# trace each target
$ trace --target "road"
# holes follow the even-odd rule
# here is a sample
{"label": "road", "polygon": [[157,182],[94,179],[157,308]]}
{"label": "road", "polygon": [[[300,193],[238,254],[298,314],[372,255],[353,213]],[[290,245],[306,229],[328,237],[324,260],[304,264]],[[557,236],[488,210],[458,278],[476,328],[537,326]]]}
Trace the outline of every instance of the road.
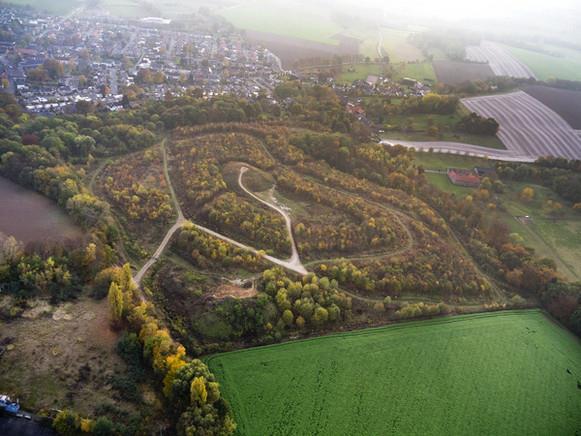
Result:
{"label": "road", "polygon": [[431,150],[436,153],[445,153],[469,156],[501,161],[512,162],[535,162],[538,157],[518,153],[512,150],[503,150],[495,149],[469,144],[453,142],[435,141],[408,141],[393,139],[384,139],[379,143],[389,146],[400,145],[409,148],[413,148],[417,150],[426,152]]}

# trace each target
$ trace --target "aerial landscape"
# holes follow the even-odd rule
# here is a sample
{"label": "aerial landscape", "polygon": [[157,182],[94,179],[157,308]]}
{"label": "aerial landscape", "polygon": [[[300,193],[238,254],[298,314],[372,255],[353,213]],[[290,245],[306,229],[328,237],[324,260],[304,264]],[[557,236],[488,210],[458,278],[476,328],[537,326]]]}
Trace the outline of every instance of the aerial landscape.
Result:
{"label": "aerial landscape", "polygon": [[0,17],[0,435],[434,435],[581,435],[581,8],[574,0],[491,2],[469,7],[457,0],[395,2],[341,0],[1,0]]}

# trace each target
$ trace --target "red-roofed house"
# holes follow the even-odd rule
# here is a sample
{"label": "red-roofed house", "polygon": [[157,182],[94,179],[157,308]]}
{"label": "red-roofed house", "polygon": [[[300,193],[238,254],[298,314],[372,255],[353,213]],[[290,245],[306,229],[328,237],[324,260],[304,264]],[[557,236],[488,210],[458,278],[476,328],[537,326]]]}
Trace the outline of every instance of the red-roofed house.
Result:
{"label": "red-roofed house", "polygon": [[449,179],[453,184],[461,186],[470,187],[476,187],[480,186],[480,177],[472,171],[464,169],[448,168],[447,173]]}

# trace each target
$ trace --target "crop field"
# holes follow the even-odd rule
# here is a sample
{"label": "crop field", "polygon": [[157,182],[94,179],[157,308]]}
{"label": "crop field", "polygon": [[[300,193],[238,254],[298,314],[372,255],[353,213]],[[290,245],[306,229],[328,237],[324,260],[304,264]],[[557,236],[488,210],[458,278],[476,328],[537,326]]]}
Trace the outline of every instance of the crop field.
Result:
{"label": "crop field", "polygon": [[513,56],[512,53],[499,44],[484,41],[478,46],[467,47],[466,52],[467,59],[474,62],[488,63],[495,75],[500,76],[506,76],[518,78],[535,78],[534,72],[526,65]]}
{"label": "crop field", "polygon": [[[554,78],[569,80],[581,80],[581,53],[565,50],[554,56],[547,54],[514,47],[506,47],[511,54],[522,63],[526,64],[534,73],[537,78],[541,80],[546,80]],[[554,51],[554,47],[550,47],[550,51]]]}
{"label": "crop field", "polygon": [[520,155],[527,155],[531,157],[553,156],[574,159],[581,159],[581,137],[555,112],[525,92],[519,91],[509,94],[462,99],[462,101],[467,108],[485,117],[492,117],[497,120],[500,125],[498,136],[508,150]]}
{"label": "crop field", "polygon": [[483,81],[494,76],[494,73],[488,64],[482,63],[474,63],[454,61],[444,60],[438,60],[433,62],[433,65],[438,81],[450,85],[457,85],[469,81]]}
{"label": "crop field", "polygon": [[491,427],[498,435],[573,434],[581,428],[581,397],[577,385],[581,378],[581,347],[578,340],[536,310],[472,315],[408,323],[217,355],[209,359],[209,365],[221,383],[224,395],[233,407],[240,435],[273,434],[312,434],[315,428],[322,434],[348,435],[353,434],[489,434]]}
{"label": "crop field", "polygon": [[408,39],[412,32],[404,30],[382,27],[378,30],[373,26],[367,26],[358,30],[357,28],[349,29],[343,33],[361,41],[360,50],[360,54],[374,59],[379,57],[378,48],[388,55],[391,63],[410,62],[422,62],[425,58],[420,49],[412,44]]}
{"label": "crop field", "polygon": [[71,219],[52,202],[41,195],[21,187],[4,178],[0,178],[0,197],[1,201],[0,214],[0,232],[14,237],[26,243],[30,242],[45,241],[46,239],[57,240],[76,239],[82,236],[81,230],[73,223]]}
{"label": "crop field", "polygon": [[332,38],[343,30],[335,23],[327,11],[314,5],[309,6],[304,3],[259,0],[251,2],[244,2],[237,6],[226,8],[217,12],[238,28],[296,38],[332,45],[337,45],[339,40]]}
{"label": "crop field", "polygon": [[547,106],[561,116],[569,125],[575,129],[581,129],[581,92],[555,88],[544,86],[526,86],[524,91]]}

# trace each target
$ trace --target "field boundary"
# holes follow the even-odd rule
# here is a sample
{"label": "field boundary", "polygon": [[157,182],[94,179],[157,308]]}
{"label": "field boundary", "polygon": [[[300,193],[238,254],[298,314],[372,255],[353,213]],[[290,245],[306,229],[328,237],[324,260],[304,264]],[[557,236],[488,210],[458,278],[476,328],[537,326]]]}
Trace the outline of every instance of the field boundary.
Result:
{"label": "field boundary", "polygon": [[[318,336],[287,341],[274,344],[270,344],[218,353],[213,354],[203,358],[204,361],[209,364],[215,358],[227,355],[284,346],[291,344],[349,336],[363,336],[383,330],[398,330],[404,328],[453,323],[465,321],[476,318],[483,318],[499,316],[522,316],[533,313],[540,313],[550,319],[554,319],[548,315],[546,311],[540,308],[528,308],[526,309],[505,309],[468,314],[439,316],[431,318],[395,321],[384,325],[364,328],[341,332],[335,332]],[[572,334],[569,330],[557,322],[557,325]]]}

